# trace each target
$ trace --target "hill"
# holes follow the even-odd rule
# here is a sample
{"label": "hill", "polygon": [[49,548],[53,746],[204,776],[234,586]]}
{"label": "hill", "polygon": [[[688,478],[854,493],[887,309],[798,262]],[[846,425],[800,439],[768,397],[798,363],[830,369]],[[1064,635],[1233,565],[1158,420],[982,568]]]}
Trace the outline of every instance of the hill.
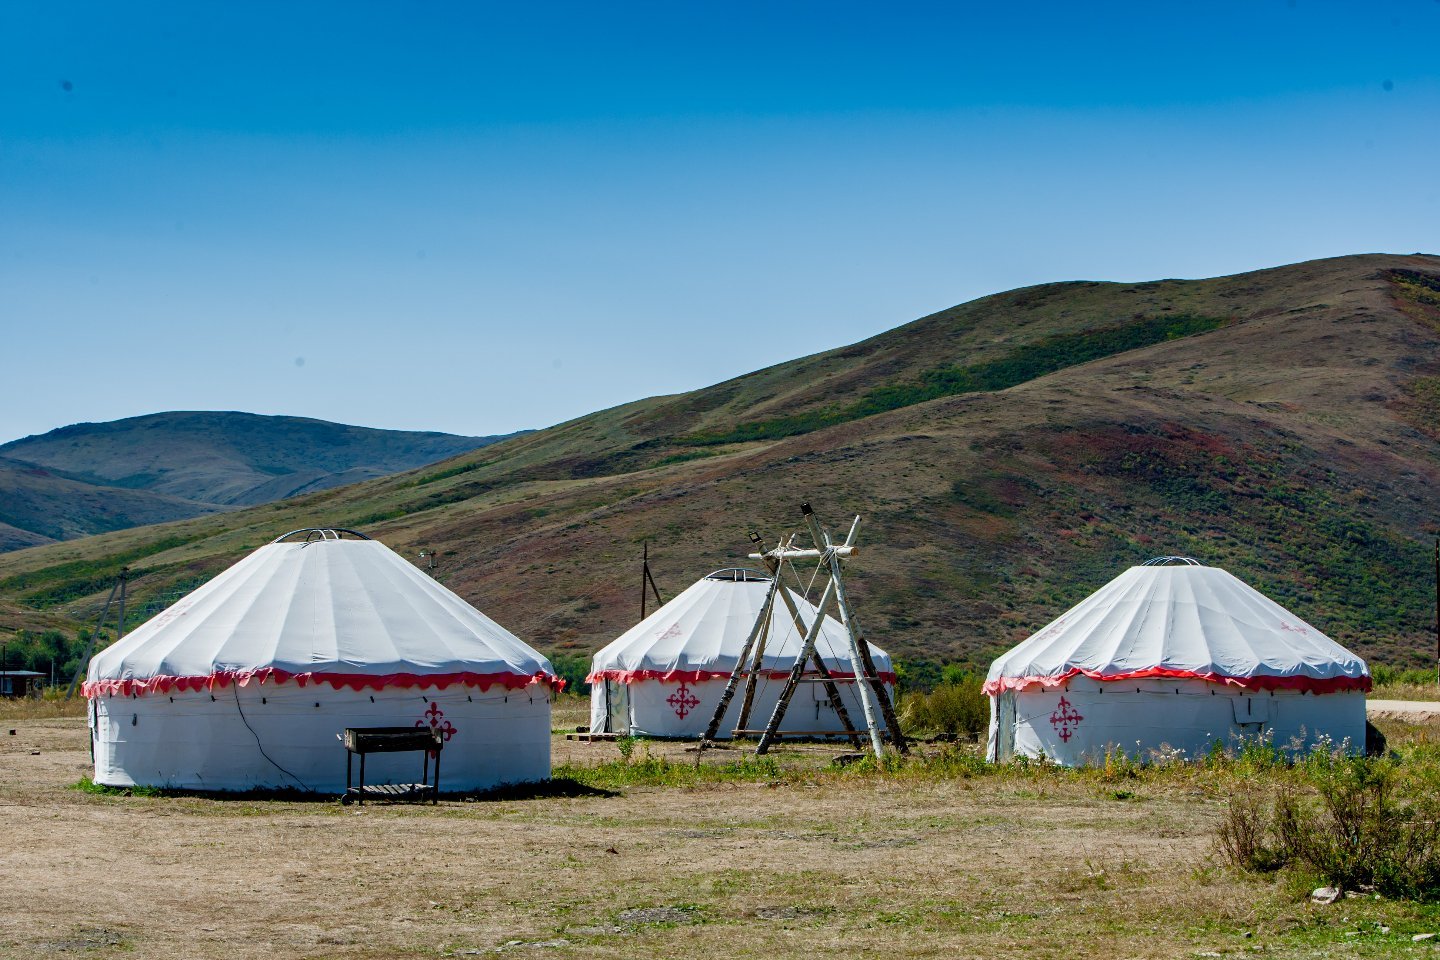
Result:
{"label": "hill", "polygon": [[135,568],[141,598],[199,582],[281,532],[310,524],[361,528],[412,556],[421,546],[439,550],[442,580],[523,637],[552,652],[589,652],[634,621],[639,543],[649,539],[652,567],[670,595],[714,568],[742,561],[752,528],[770,538],[797,529],[802,498],[837,525],[849,513],[864,514],[864,554],[854,563],[852,593],[873,640],[902,657],[982,661],[1050,620],[1126,566],[1160,554],[1187,554],[1230,569],[1360,653],[1398,664],[1423,662],[1432,643],[1431,506],[1440,460],[1440,257],[1363,254],[1207,280],[1047,284],[983,298],[918,320],[857,344],[782,364],[691,393],[637,401],[402,474],[254,508],[0,556],[0,627],[91,617],[122,562]]}
{"label": "hill", "polygon": [[413,468],[481,447],[502,438],[372,429],[303,418],[228,412],[168,412],[103,423],[81,423],[0,445],[0,551],[269,502],[305,492],[345,485]]}

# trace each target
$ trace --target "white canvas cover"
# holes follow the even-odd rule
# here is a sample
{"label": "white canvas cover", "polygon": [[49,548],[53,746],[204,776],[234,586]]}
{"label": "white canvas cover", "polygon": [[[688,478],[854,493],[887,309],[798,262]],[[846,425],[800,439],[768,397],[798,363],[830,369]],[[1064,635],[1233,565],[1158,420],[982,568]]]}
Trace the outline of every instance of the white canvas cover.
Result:
{"label": "white canvas cover", "polygon": [[[441,790],[465,790],[546,777],[549,772],[550,694],[560,685],[547,659],[378,541],[342,539],[329,533],[306,542],[276,542],[259,549],[93,658],[84,691],[91,700],[97,782],[112,785],[140,784],[222,790],[275,786],[338,791],[345,783],[344,751],[337,736],[347,726],[431,725],[446,735]],[[418,780],[418,762],[377,757],[367,771],[368,782]]]}
{"label": "white canvas cover", "polygon": [[988,672],[985,693],[1057,686],[1080,674],[1101,681],[1147,678],[1200,679],[1251,689],[1290,689],[1323,692],[1370,689],[1370,679],[1364,661],[1273,601],[1224,570],[1188,562],[1181,565],[1141,565],[1129,569],[995,661]]}
{"label": "white canvas cover", "polygon": [[[763,606],[771,579],[750,570],[720,570],[701,579],[594,655],[589,681],[592,685],[591,730],[673,737],[700,736],[709,722]],[[750,725],[765,725],[804,640],[778,597],[771,616],[765,654]],[[822,684],[802,683],[781,725],[784,730],[837,731],[844,730]],[[816,645],[831,675],[851,679],[856,673],[850,658],[848,636],[841,622],[827,616]],[[836,684],[852,723],[863,727],[863,714],[854,682]],[[893,688],[895,677],[889,655],[872,644],[872,656],[881,681]],[[736,696],[723,720],[719,735],[727,738],[739,716],[741,697]],[[793,591],[789,592],[808,627],[817,609]]]}
{"label": "white canvas cover", "polygon": [[91,659],[85,692],[167,692],[174,688],[198,689],[233,680],[320,682],[357,689],[391,686],[436,686],[459,681],[516,688],[553,679],[554,671],[546,658],[402,557],[376,540],[320,539],[304,542],[278,542],[263,546]]}
{"label": "white canvas cover", "polygon": [[[627,682],[643,679],[686,680],[726,679],[733,673],[769,589],[769,577],[754,572],[725,570],[707,575],[596,653],[588,680],[592,683],[605,678]],[[781,599],[776,598],[762,668],[780,677],[787,675],[804,642]],[[854,676],[845,626],[828,616],[815,645],[830,672],[842,676]],[[888,682],[895,680],[889,654],[870,644],[877,673]],[[807,626],[814,621],[816,607],[786,587]]]}
{"label": "white canvas cover", "polygon": [[1365,663],[1307,623],[1225,571],[1186,560],[1179,567],[1152,563],[1128,570],[991,664],[984,690],[992,698],[988,758],[1001,762],[1022,754],[1071,765],[1097,762],[1113,749],[1144,759],[1158,755],[1195,757],[1217,745],[1231,747],[1240,739],[1269,738],[1276,746],[1305,748],[1322,743],[1358,751],[1365,746],[1364,696],[1371,683]]}

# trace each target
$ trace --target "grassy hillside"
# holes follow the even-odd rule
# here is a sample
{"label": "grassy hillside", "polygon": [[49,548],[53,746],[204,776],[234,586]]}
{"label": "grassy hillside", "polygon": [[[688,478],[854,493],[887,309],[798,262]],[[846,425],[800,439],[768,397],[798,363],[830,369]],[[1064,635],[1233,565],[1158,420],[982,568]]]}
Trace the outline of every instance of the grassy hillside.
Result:
{"label": "grassy hillside", "polygon": [[96,485],[45,467],[0,457],[0,523],[15,531],[8,544],[0,538],[0,549],[14,549],[141,525],[151,524],[216,512],[220,507],[200,504],[174,496],[147,491]]}
{"label": "grassy hillside", "polygon": [[991,296],[916,321],[861,343],[783,364],[691,393],[637,401],[400,475],[226,514],[33,549],[0,558],[0,628],[92,615],[122,561],[144,571],[133,585],[142,598],[194,584],[287,529],[317,524],[360,527],[411,556],[424,546],[441,551],[441,579],[514,631],[548,651],[589,652],[634,622],[639,544],[648,538],[655,573],[670,596],[707,571],[743,559],[751,528],[773,537],[799,527],[798,502],[809,498],[832,523],[863,513],[865,553],[853,563],[853,593],[873,640],[907,657],[984,660],[1037,628],[1129,565],[1159,554],[1183,553],[1226,567],[1356,650],[1392,663],[1420,663],[1432,643],[1431,504],[1440,465],[1440,257],[1368,255],[1313,262],[1212,280],[1049,284]]}
{"label": "grassy hillside", "polygon": [[309,491],[345,485],[409,469],[482,447],[501,438],[371,429],[309,419],[228,412],[168,412],[104,423],[78,423],[0,446],[0,521],[17,532],[0,536],[0,551],[142,525],[207,514],[231,507],[264,503]]}

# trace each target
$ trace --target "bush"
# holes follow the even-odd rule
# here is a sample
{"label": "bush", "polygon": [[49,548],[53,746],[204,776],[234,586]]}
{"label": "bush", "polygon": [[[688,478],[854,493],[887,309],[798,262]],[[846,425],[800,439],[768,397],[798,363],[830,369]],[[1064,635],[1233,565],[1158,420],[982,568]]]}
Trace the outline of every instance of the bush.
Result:
{"label": "bush", "polygon": [[1233,797],[1217,838],[1221,852],[1232,865],[1251,871],[1268,872],[1287,867],[1301,868],[1344,890],[1372,889],[1387,896],[1421,899],[1440,899],[1440,802],[1423,776],[1410,776],[1392,759],[1372,759],[1319,750],[1300,762],[1293,776],[1267,792],[1253,790]]}
{"label": "bush", "polygon": [[1434,687],[1436,683],[1436,672],[1434,668],[1400,668],[1379,664],[1370,664],[1372,679],[1375,685],[1381,687],[1412,685]]}
{"label": "bush", "polygon": [[549,658],[556,673],[565,683],[564,691],[580,696],[589,697],[591,686],[586,679],[591,668],[592,662],[589,656],[577,654],[554,653]]}
{"label": "bush", "polygon": [[904,729],[911,731],[924,731],[951,734],[977,734],[989,724],[989,699],[982,693],[982,679],[978,674],[958,673],[946,668],[945,680],[928,693],[908,693],[903,696],[899,718]]}

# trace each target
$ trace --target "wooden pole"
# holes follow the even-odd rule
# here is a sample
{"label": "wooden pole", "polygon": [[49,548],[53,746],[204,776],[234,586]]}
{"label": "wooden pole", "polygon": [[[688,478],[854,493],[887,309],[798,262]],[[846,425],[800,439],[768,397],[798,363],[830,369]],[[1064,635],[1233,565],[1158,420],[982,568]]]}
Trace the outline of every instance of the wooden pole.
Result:
{"label": "wooden pole", "polygon": [[1436,597],[1436,652],[1437,686],[1440,686],[1440,538],[1436,539],[1434,557]]}
{"label": "wooden pole", "polygon": [[[825,686],[827,695],[853,747],[858,750],[863,746],[858,733],[851,720],[839,690],[817,647],[812,653],[812,661]],[[804,636],[808,629],[790,592],[782,585],[779,591],[799,635]],[[762,558],[772,576],[777,580],[782,580],[783,561],[765,552],[759,536],[752,532],[751,540],[761,552]],[[738,724],[741,729],[748,729],[748,717],[752,688],[747,686],[747,695],[744,709]],[[781,544],[782,550],[788,544]],[[857,675],[856,682],[861,682]]]}
{"label": "wooden pole", "polygon": [[657,608],[664,605],[664,602],[654,580],[647,563],[645,567],[645,576],[657,604]]}
{"label": "wooden pole", "polygon": [[[811,655],[828,610],[832,604],[835,596],[833,576],[828,583],[817,607],[816,617],[806,633],[802,649],[791,669],[771,717],[756,749],[757,756],[766,753],[774,739],[805,666]],[[864,701],[862,693],[862,706]]]}
{"label": "wooden pole", "polygon": [[[869,645],[856,619],[844,587],[839,558],[834,551],[826,551],[832,578],[836,585],[836,602],[851,643],[854,670],[863,674],[866,682],[859,685],[862,696],[862,707],[870,707],[863,695],[867,685],[877,704],[896,749],[904,755],[909,751],[889,697],[877,673]],[[823,531],[809,504],[802,504],[802,512],[816,542],[828,548],[830,544],[829,536]],[[847,536],[845,545],[852,545],[857,535],[860,519],[857,515]],[[872,724],[872,739],[879,737]],[[867,722],[872,719],[867,711]]]}
{"label": "wooden pole", "polygon": [[716,710],[701,740],[702,746],[715,738],[724,716],[733,697],[740,678],[751,656],[752,649],[768,628],[778,581],[772,581],[771,586],[762,605],[760,613],[748,636],[744,647],[720,700]]}
{"label": "wooden pole", "polygon": [[122,567],[120,572],[119,593],[119,603],[116,640],[117,642],[124,636],[125,610],[128,576],[128,567]]}
{"label": "wooden pole", "polygon": [[124,576],[127,571],[122,568],[122,577],[114,584],[93,630],[85,651],[80,661],[65,698],[67,701],[71,699],[85,674],[99,634],[107,617],[113,601],[124,580]]}
{"label": "wooden pole", "polygon": [[644,541],[643,546],[642,575],[642,579],[640,591],[640,612],[639,621],[643,621],[646,616],[647,590],[647,580],[649,576],[648,563],[648,541]]}
{"label": "wooden pole", "polygon": [[663,606],[663,602],[648,565],[648,541],[645,541],[642,565],[642,577],[640,602],[640,621],[644,620],[646,616],[646,610],[647,600],[646,591],[647,585],[652,592],[658,607]]}
{"label": "wooden pole", "polygon": [[[753,650],[747,652],[747,658],[741,665],[741,669],[745,671],[745,691],[736,725],[736,729],[748,729],[749,719],[753,705],[759,672],[763,667],[770,628],[773,621],[774,606],[772,597],[768,598],[769,604],[763,613],[764,623]],[[777,589],[783,590],[783,585]]]}

